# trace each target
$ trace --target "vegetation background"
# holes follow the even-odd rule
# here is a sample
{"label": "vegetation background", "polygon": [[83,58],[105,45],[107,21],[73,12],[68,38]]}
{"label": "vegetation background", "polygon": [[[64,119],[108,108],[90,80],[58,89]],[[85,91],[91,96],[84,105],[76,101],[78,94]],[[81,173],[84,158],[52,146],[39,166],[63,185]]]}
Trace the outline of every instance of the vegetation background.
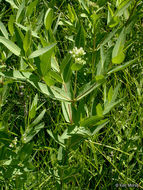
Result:
{"label": "vegetation background", "polygon": [[143,83],[143,58],[143,0],[137,0],[50,0],[0,0],[0,186],[1,190],[53,190],[77,189],[82,190],[129,188],[143,188],[143,103],[143,95],[142,91]]}

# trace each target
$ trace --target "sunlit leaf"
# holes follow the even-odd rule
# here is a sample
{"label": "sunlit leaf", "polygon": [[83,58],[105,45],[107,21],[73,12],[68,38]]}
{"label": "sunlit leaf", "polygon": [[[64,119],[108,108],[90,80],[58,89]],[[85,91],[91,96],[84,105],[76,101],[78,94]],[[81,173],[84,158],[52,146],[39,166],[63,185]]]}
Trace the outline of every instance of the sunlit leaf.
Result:
{"label": "sunlit leaf", "polygon": [[9,40],[4,37],[0,36],[0,43],[1,43],[7,47],[11,52],[18,56],[20,55],[21,49],[13,42]]}

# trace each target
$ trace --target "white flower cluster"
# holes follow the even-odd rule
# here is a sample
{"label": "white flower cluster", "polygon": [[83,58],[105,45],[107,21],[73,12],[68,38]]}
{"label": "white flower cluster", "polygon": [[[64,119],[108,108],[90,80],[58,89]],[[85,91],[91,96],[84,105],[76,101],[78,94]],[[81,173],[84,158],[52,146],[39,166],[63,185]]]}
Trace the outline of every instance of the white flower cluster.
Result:
{"label": "white flower cluster", "polygon": [[82,58],[82,56],[84,56],[86,54],[82,47],[79,48],[79,50],[76,46],[75,49],[74,47],[72,51],[69,51],[69,52],[75,60],[75,63],[84,64],[85,64],[85,62]]}
{"label": "white flower cluster", "polygon": [[15,137],[11,144],[8,146],[14,148],[12,147],[16,146],[17,142],[17,137]]}

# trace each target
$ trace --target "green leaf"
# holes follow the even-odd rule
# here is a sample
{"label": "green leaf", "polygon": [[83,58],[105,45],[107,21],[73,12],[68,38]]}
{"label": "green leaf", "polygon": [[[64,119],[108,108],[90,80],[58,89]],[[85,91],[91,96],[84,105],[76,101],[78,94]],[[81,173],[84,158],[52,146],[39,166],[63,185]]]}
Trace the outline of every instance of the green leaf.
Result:
{"label": "green leaf", "polygon": [[38,2],[38,0],[36,0],[32,2],[28,5],[26,12],[26,15],[29,17],[32,15],[34,8],[35,10]]}
{"label": "green leaf", "polygon": [[117,17],[114,16],[111,20],[109,24],[109,27],[112,28],[118,25],[120,21],[118,17],[116,16]]}
{"label": "green leaf", "polygon": [[92,133],[92,136],[98,133],[100,129],[101,130],[109,121],[108,122],[106,118],[105,120],[101,120],[101,125],[100,123]]}
{"label": "green leaf", "polygon": [[63,83],[63,81],[59,73],[56,72],[51,70],[49,73],[51,77],[57,81],[58,82]]}
{"label": "green leaf", "polygon": [[116,57],[112,58],[112,62],[115,64],[119,64],[123,62],[125,58],[125,54],[122,52],[120,52]]}
{"label": "green leaf", "polygon": [[32,119],[35,117],[36,113],[37,104],[38,100],[38,94],[36,94],[32,103],[29,113],[29,117]]}
{"label": "green leaf", "polygon": [[[72,107],[71,103],[66,102],[62,102],[62,109],[64,117],[66,121],[67,122],[71,122],[72,124]],[[66,92],[68,96],[72,99],[72,92],[71,81],[67,82],[69,83],[65,83],[61,86],[63,86],[62,89]]]}
{"label": "green leaf", "polygon": [[117,97],[119,89],[121,86],[121,84],[119,83],[114,90],[112,97],[112,100],[110,101],[114,102]]}
{"label": "green leaf", "polygon": [[114,14],[110,6],[109,5],[108,3],[108,15],[107,24],[109,24],[112,19],[113,18]]}
{"label": "green leaf", "polygon": [[83,47],[84,49],[85,45],[85,31],[82,24],[80,24],[78,32],[75,40],[75,44],[77,48]]}
{"label": "green leaf", "polygon": [[24,135],[23,142],[26,143],[27,143],[32,140],[34,136],[38,133],[39,133],[39,132],[43,127],[44,129],[45,124],[43,123],[41,123],[36,126],[32,128],[31,128],[25,132],[25,137]]}
{"label": "green leaf", "polygon": [[50,74],[47,75],[43,77],[43,78],[46,84],[50,87],[50,86],[54,86],[56,82],[55,80],[51,78]]}
{"label": "green leaf", "polygon": [[119,6],[116,12],[115,11],[115,16],[121,16],[124,12],[131,4],[133,1],[134,0],[126,0],[122,1],[122,2]]}
{"label": "green leaf", "polygon": [[105,47],[101,46],[100,51],[100,55],[101,69],[101,73],[97,73],[99,74],[103,73],[104,69],[104,64],[106,56],[105,58],[105,55],[104,48]]}
{"label": "green leaf", "polygon": [[60,20],[62,13],[60,13],[58,17],[57,21],[53,30],[53,34],[55,35],[57,31],[58,26],[60,22]]}
{"label": "green leaf", "polygon": [[51,59],[51,65],[52,69],[53,69],[58,72],[60,72],[59,64],[58,63],[56,59],[56,57],[52,56]]}
{"label": "green leaf", "polygon": [[22,13],[23,9],[24,11],[25,5],[25,0],[23,0],[21,4],[18,9],[16,17],[16,22],[20,22],[21,18],[20,17]]}
{"label": "green leaf", "polygon": [[25,37],[23,41],[23,48],[25,52],[27,52],[31,44],[31,32],[29,29],[26,33]]}
{"label": "green leaf", "polygon": [[111,111],[112,108],[120,103],[123,99],[123,98],[115,102],[111,102],[105,106],[105,108],[103,112],[103,115],[107,114],[110,110]]}
{"label": "green leaf", "polygon": [[79,2],[85,10],[89,13],[89,9],[88,8],[85,0],[78,0]]}
{"label": "green leaf", "polygon": [[83,65],[78,63],[74,63],[73,65],[72,63],[71,69],[74,71],[79,71],[83,66]]}
{"label": "green leaf", "polygon": [[113,87],[111,86],[108,93],[108,102],[111,102],[113,94]]}
{"label": "green leaf", "polygon": [[23,144],[25,145],[21,146],[21,148],[18,152],[19,158],[20,160],[18,161],[23,160],[21,161],[26,161],[27,157],[29,159],[30,156],[32,152],[34,144],[32,141],[31,143]]}
{"label": "green leaf", "polygon": [[10,15],[10,17],[8,23],[8,29],[11,35],[13,36],[14,32],[14,25],[13,27],[15,20],[15,16],[14,15]]}
{"label": "green leaf", "polygon": [[29,57],[29,59],[35,58],[36,57],[40,57],[38,56],[42,55],[47,52],[51,50],[56,44],[55,42],[54,44],[52,44],[49,46],[47,46],[38,50],[34,51]]}
{"label": "green leaf", "polygon": [[17,5],[15,4],[13,0],[6,0],[6,2],[10,3],[13,8],[18,9]]}
{"label": "green leaf", "polygon": [[21,48],[22,52],[20,53],[23,53],[23,44],[24,36],[21,30],[19,29],[21,28],[15,27],[15,34],[17,45]]}
{"label": "green leaf", "polygon": [[5,38],[8,39],[8,33],[5,26],[4,25],[0,20],[0,29]]}
{"label": "green leaf", "polygon": [[11,41],[7,39],[4,37],[0,36],[0,43],[1,43],[7,47],[11,52],[18,56],[20,55],[21,49],[15,44]]}
{"label": "green leaf", "polygon": [[64,82],[68,82],[70,80],[72,73],[71,67],[72,63],[71,64],[72,58],[70,54],[67,54],[64,58],[60,66],[60,71],[62,75]]}
{"label": "green leaf", "polygon": [[102,81],[101,81],[94,83],[90,82],[84,85],[80,90],[77,97],[76,96],[76,101],[78,101],[85,97],[86,96],[101,85],[102,83]]}
{"label": "green leaf", "polygon": [[114,90],[113,90],[112,86],[110,89],[108,93],[108,102],[105,103],[104,108],[103,115],[104,113],[104,115],[108,113],[112,108],[123,100],[123,98],[119,100],[116,102],[115,101],[117,97],[119,89],[121,85],[122,84],[118,84]]}
{"label": "green leaf", "polygon": [[72,74],[71,66],[72,64],[71,59],[69,62],[65,67],[62,75],[63,75],[63,79],[65,83],[69,82],[71,78]]}
{"label": "green leaf", "polygon": [[137,58],[133,60],[127,62],[123,65],[118,66],[109,71],[107,74],[110,74],[123,70],[132,64],[137,61]]}
{"label": "green leaf", "polygon": [[74,22],[75,18],[75,16],[73,12],[70,4],[68,4],[68,8],[69,20],[70,18],[71,22]]}
{"label": "green leaf", "polygon": [[123,54],[123,50],[125,42],[126,36],[125,31],[126,33],[125,28],[123,28],[118,38],[113,50],[112,55],[112,62],[116,64],[119,64],[123,62],[125,57],[124,52]]}
{"label": "green leaf", "polygon": [[104,118],[102,117],[104,116],[91,116],[90,118],[84,119],[84,120],[80,122],[80,126],[85,127],[89,127],[93,126],[99,121]]}
{"label": "green leaf", "polygon": [[61,145],[63,147],[64,147],[66,146],[62,143],[64,142],[59,141],[59,140],[55,134],[53,134],[51,130],[47,130],[47,132],[50,136],[51,137],[55,140],[54,141]]}
{"label": "green leaf", "polygon": [[103,46],[108,42],[111,40],[111,39],[115,34],[118,30],[118,28],[114,29],[113,31],[106,35],[105,39],[98,45],[97,50],[99,50],[101,46]]}
{"label": "green leaf", "polygon": [[58,154],[57,158],[60,162],[62,160],[63,156],[63,147],[61,145],[58,150]]}
{"label": "green leaf", "polygon": [[69,64],[71,60],[71,55],[69,54],[67,54],[64,58],[60,66],[60,71],[62,74],[67,64]]}
{"label": "green leaf", "polygon": [[49,75],[49,71],[51,70],[51,58],[53,53],[54,47],[54,45],[51,49],[42,55],[41,54],[40,60],[41,58],[40,66],[41,72],[44,77],[47,77],[45,76]]}
{"label": "green leaf", "polygon": [[[18,23],[15,23],[16,25],[22,29],[27,32],[29,29],[29,27],[26,27]],[[36,32],[32,31],[31,32],[32,36],[38,38],[39,38],[39,37]]]}
{"label": "green leaf", "polygon": [[89,130],[84,127],[78,127],[76,126],[72,131],[68,132],[68,136],[69,135],[72,137],[76,136],[74,135],[86,136],[90,136],[91,134]]}
{"label": "green leaf", "polygon": [[[43,118],[46,112],[46,109],[44,109],[34,121],[30,124],[30,128],[31,128],[38,124]],[[37,108],[37,105],[35,105],[35,108]],[[36,103],[35,101],[34,103]],[[35,111],[36,111],[36,110],[35,109]]]}
{"label": "green leaf", "polygon": [[99,103],[96,107],[96,112],[98,116],[102,116],[103,114],[103,110],[101,104]]}
{"label": "green leaf", "polygon": [[71,119],[70,117],[72,117],[71,106],[71,104],[64,102],[62,102],[62,109],[64,117],[66,121],[66,122],[70,123]]}
{"label": "green leaf", "polygon": [[49,8],[46,13],[45,15],[44,22],[45,27],[48,31],[50,29],[53,21],[53,10],[50,8]]}
{"label": "green leaf", "polygon": [[62,98],[62,99],[67,101],[67,102],[71,101],[71,99],[66,92],[59,88],[55,86],[54,86],[52,87],[51,87],[53,94],[56,98]]}
{"label": "green leaf", "polygon": [[95,78],[97,82],[103,80],[105,78],[104,75],[96,75]]}

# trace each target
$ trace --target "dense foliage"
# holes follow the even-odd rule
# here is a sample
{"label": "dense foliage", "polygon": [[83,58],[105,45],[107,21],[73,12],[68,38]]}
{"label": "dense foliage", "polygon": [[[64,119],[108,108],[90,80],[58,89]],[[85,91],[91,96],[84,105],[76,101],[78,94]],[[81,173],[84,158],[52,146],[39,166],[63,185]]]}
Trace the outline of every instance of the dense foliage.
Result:
{"label": "dense foliage", "polygon": [[33,0],[0,0],[0,124],[0,188],[11,190],[23,189],[27,190],[38,189],[60,190],[71,189],[75,190],[112,189],[119,187],[143,188],[143,154],[142,150],[143,144],[143,111],[142,104],[143,96],[142,91],[143,83],[142,74],[143,34],[143,0],[137,0],[70,0]]}

